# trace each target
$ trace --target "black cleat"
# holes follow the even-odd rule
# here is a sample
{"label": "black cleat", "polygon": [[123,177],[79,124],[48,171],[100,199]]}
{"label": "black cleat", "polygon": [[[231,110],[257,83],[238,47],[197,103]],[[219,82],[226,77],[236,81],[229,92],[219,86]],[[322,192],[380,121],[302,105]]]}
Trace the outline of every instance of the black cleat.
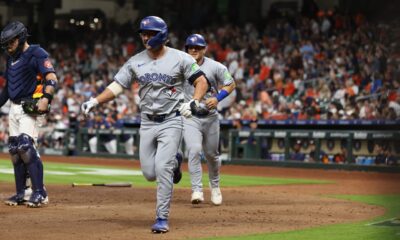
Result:
{"label": "black cleat", "polygon": [[175,184],[179,183],[182,178],[182,176],[181,165],[183,161],[183,157],[182,154],[178,153],[176,155],[177,162],[178,160],[178,165],[176,169],[174,169],[173,174],[174,174],[173,177],[173,183]]}

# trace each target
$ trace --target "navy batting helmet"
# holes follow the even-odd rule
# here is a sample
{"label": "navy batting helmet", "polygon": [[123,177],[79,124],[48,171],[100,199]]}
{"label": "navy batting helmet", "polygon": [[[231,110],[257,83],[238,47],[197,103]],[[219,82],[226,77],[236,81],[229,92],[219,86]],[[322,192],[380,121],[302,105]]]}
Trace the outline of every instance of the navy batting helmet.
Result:
{"label": "navy batting helmet", "polygon": [[140,21],[140,26],[139,33],[146,30],[149,31],[157,31],[158,33],[148,41],[148,45],[152,48],[154,48],[165,43],[167,41],[168,35],[168,29],[166,24],[162,18],[155,16],[149,16],[144,18]]}
{"label": "navy batting helmet", "polygon": [[185,46],[197,46],[206,47],[207,45],[207,44],[203,36],[199,34],[193,34],[189,36],[188,36],[186,40]]}
{"label": "navy batting helmet", "polygon": [[6,48],[9,42],[14,39],[18,37],[19,41],[19,43],[21,46],[25,43],[27,36],[28,36],[26,27],[21,22],[17,21],[13,21],[6,25],[3,30],[2,30],[0,39],[0,43],[3,48]]}
{"label": "navy batting helmet", "polygon": [[186,53],[188,50],[188,46],[195,46],[206,47],[207,45],[207,44],[204,38],[201,34],[193,34],[189,36],[188,36],[185,43],[185,47]]}

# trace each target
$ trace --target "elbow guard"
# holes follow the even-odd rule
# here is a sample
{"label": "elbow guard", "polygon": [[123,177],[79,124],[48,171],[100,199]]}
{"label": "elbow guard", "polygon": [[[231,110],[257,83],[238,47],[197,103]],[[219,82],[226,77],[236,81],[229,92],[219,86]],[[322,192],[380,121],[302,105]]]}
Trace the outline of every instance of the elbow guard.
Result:
{"label": "elbow guard", "polygon": [[106,87],[115,95],[113,96],[117,96],[123,92],[123,87],[118,82],[114,81],[109,85]]}

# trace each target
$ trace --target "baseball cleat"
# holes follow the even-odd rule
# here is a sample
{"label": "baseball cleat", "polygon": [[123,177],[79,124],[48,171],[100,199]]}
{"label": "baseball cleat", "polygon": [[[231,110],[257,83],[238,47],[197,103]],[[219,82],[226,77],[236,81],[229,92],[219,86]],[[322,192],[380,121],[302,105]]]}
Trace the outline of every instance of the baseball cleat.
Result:
{"label": "baseball cleat", "polygon": [[43,205],[47,205],[49,203],[49,199],[48,196],[44,197],[39,191],[35,191],[32,195],[30,199],[27,203],[27,207],[33,208],[37,208],[42,206]]}
{"label": "baseball cleat", "polygon": [[5,204],[9,206],[25,205],[24,204],[28,201],[24,200],[24,194],[20,193],[21,194],[17,194],[11,197],[4,201]]}
{"label": "baseball cleat", "polygon": [[177,168],[174,169],[173,174],[173,183],[175,184],[179,183],[182,177],[181,165],[183,161],[183,157],[182,154],[178,153],[176,155],[177,162],[178,160],[178,164]]}
{"label": "baseball cleat", "polygon": [[166,219],[157,218],[155,224],[151,227],[152,233],[167,233],[169,231],[168,220]]}
{"label": "baseball cleat", "polygon": [[221,188],[212,188],[211,191],[211,201],[214,205],[218,206],[222,204],[222,195],[220,189]]}
{"label": "baseball cleat", "polygon": [[196,191],[192,193],[191,198],[191,203],[194,204],[198,204],[204,201],[204,197],[203,192]]}

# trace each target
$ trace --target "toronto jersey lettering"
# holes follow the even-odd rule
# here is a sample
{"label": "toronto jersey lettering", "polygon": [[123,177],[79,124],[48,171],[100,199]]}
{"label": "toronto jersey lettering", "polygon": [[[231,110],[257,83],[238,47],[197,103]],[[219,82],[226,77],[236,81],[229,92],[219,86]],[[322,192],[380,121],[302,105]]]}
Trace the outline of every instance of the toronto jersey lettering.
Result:
{"label": "toronto jersey lettering", "polygon": [[133,81],[137,81],[140,86],[139,92],[141,112],[145,114],[167,114],[178,110],[180,102],[185,98],[182,93],[183,89],[183,83],[199,73],[200,69],[193,57],[186,53],[172,48],[167,47],[165,54],[159,59],[153,59],[149,57],[147,51],[145,50],[130,58],[119,71],[113,79],[125,88],[130,88]]}
{"label": "toronto jersey lettering", "polygon": [[7,87],[9,99],[13,101],[19,100],[23,98],[33,97],[33,95],[39,91],[42,93],[43,89],[38,87],[41,83],[42,80],[47,73],[55,72],[53,67],[48,57],[49,57],[48,53],[38,45],[30,45],[28,49],[21,54],[19,58],[13,61],[12,61],[11,57],[7,59],[7,69],[5,73],[5,77],[7,81]]}

